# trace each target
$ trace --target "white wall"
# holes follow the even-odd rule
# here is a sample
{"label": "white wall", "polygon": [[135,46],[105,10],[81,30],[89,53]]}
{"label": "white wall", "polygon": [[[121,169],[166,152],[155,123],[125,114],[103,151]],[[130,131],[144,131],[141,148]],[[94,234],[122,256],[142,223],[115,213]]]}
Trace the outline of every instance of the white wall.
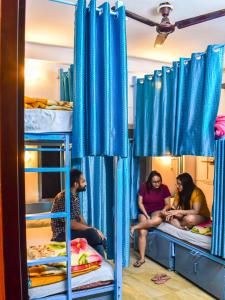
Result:
{"label": "white wall", "polygon": [[63,67],[64,68],[68,68],[69,65],[62,64],[55,62],[45,61],[34,59],[25,59],[25,96],[46,98],[59,100],[60,96],[59,75],[59,69]]}
{"label": "white wall", "polygon": [[[59,99],[59,88],[58,71],[60,67],[67,68],[73,61],[73,49],[62,47],[51,46],[26,42],[26,57],[25,88],[25,94],[28,96],[45,97],[55,99]],[[152,73],[156,69],[160,69],[164,65],[169,65],[165,63],[132,57],[128,57],[128,101],[129,99],[128,108],[128,114],[129,124],[133,124],[133,81],[133,76],[141,77],[146,74]],[[35,74],[30,73],[29,77],[29,70],[33,69]]]}

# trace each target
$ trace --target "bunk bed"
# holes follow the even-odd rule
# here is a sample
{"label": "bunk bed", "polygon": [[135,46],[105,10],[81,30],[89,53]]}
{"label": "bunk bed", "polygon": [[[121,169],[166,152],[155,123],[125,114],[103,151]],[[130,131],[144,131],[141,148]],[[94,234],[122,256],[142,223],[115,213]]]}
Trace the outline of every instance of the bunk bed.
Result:
{"label": "bunk bed", "polygon": [[[225,261],[211,254],[209,250],[190,243],[190,237],[187,241],[184,236],[184,230],[175,228],[168,224],[161,224],[158,228],[150,230],[147,237],[146,256],[172,271],[175,271],[185,277],[210,294],[219,299],[225,299]],[[169,232],[165,232],[160,229],[168,225],[171,227]],[[134,244],[135,250],[138,250],[138,244],[137,235],[135,235],[135,242]],[[183,236],[183,239],[173,236],[175,232],[179,232],[180,237]],[[194,233],[193,232],[192,240],[195,235],[195,241],[198,241],[199,235]],[[208,237],[208,242],[212,238]],[[190,234],[190,232],[186,232],[186,234]]]}
{"label": "bunk bed", "polygon": [[[212,254],[212,240],[211,236],[206,236],[177,228],[167,223],[162,223],[156,228],[148,230],[146,249],[145,255],[170,270],[178,273],[194,283],[196,285],[218,299],[225,300],[225,260],[221,257]],[[144,106],[142,96],[138,95],[137,87],[138,81],[137,77],[133,77],[134,87],[134,98],[138,99],[140,103]],[[218,165],[215,167],[218,169],[224,169],[219,158],[224,156],[219,154],[217,150],[215,152],[215,159],[219,161]],[[205,141],[204,142],[212,147],[214,141],[213,138],[213,131],[211,131],[211,140]],[[135,232],[134,249],[138,251],[138,236]],[[139,83],[143,85],[145,79],[151,81],[152,77],[148,75],[146,75],[144,80],[139,79]],[[144,157],[162,156],[164,154],[150,154],[147,152]],[[188,149],[185,154],[190,155],[208,156],[210,155],[194,154]],[[140,140],[146,146],[147,142],[141,135]],[[159,137],[163,136],[158,132],[154,132],[155,136]],[[160,138],[155,144],[160,145],[161,141]],[[169,154],[174,156],[185,155],[183,154],[175,154]],[[218,196],[224,198],[224,194],[220,193]],[[182,135],[189,141],[188,136],[184,134]],[[220,185],[221,182],[214,182],[215,185]],[[223,235],[223,229],[221,225],[221,235]],[[215,224],[217,220],[213,219],[213,224]],[[168,139],[171,144],[171,135]],[[141,122],[144,124],[144,120],[140,118]],[[190,142],[190,145],[194,143],[194,137],[192,143]],[[219,90],[219,85],[215,87]],[[193,115],[191,120],[195,120]],[[147,149],[151,149],[151,147],[145,147]],[[162,102],[165,107],[167,105],[163,102]],[[145,110],[145,115],[148,116],[148,115]],[[140,142],[136,140],[137,145]],[[163,76],[161,72],[159,76]],[[149,98],[147,103],[150,103]],[[182,121],[185,125],[185,120]],[[140,96],[141,100],[137,98]],[[171,120],[174,121],[175,117]],[[163,129],[159,126],[160,130]],[[142,155],[137,156],[142,157]]]}
{"label": "bunk bed", "polygon": [[[28,261],[28,266],[33,266],[66,261],[67,265],[67,280],[61,281],[57,283],[35,287],[29,287],[29,295],[30,299],[55,299],[96,299],[109,300],[119,296],[121,292],[121,281],[122,275],[120,270],[122,270],[120,255],[116,256],[114,272],[112,266],[109,262],[104,261],[99,269],[73,278],[71,276],[71,258],[70,235],[70,226],[67,225],[66,235],[67,255],[64,256]],[[26,133],[24,138],[26,146],[24,151],[59,151],[64,153],[64,165],[56,168],[45,168],[41,167],[35,168],[25,168],[25,172],[60,172],[65,174],[66,212],[54,213],[49,212],[50,205],[46,203],[38,203],[28,205],[26,218],[27,222],[33,222],[42,220],[46,224],[40,227],[33,225],[27,229],[27,246],[32,245],[38,245],[46,242],[50,242],[51,236],[51,229],[49,226],[49,219],[63,217],[66,219],[66,224],[70,224],[70,145],[71,133],[58,133],[52,132],[50,133]],[[61,147],[46,147],[42,148],[40,145],[46,144],[61,145]],[[121,245],[116,242],[115,249],[117,251],[121,250]],[[116,225],[117,231],[121,225],[119,221]],[[115,221],[121,220],[116,213]],[[36,148],[27,145],[36,145]]]}

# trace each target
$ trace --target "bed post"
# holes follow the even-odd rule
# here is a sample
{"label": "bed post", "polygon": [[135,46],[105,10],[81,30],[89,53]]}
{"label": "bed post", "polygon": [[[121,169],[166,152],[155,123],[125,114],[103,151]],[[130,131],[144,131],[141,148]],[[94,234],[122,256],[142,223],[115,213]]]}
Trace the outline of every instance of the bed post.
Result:
{"label": "bed post", "polygon": [[115,256],[115,283],[114,298],[115,300],[122,299],[122,213],[123,185],[122,181],[123,177],[122,166],[122,159],[120,158],[115,158],[115,163],[116,167],[115,170],[116,176],[115,180],[116,184],[115,189],[115,219],[114,217],[115,223]]}

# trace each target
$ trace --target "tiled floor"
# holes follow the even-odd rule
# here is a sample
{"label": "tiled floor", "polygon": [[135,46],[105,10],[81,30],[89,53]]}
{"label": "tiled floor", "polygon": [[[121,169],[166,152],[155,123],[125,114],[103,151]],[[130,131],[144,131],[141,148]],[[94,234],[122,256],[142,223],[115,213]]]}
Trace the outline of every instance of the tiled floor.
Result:
{"label": "tiled floor", "polygon": [[[161,299],[168,300],[209,300],[214,298],[210,296],[179,275],[173,272],[171,272],[150,260],[146,259],[146,263],[139,268],[135,268],[132,266],[124,270],[123,277],[123,300],[142,300],[153,299],[157,300]],[[150,279],[157,273],[166,273],[172,278],[163,285],[157,285],[153,283]],[[134,261],[134,254],[132,254],[132,264]]]}

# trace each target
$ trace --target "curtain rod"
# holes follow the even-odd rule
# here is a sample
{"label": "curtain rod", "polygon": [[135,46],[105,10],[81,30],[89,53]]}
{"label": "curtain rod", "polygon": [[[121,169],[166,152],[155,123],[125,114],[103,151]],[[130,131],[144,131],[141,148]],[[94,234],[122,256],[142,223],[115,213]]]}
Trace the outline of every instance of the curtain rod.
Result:
{"label": "curtain rod", "polygon": [[64,4],[72,6],[76,6],[78,5],[74,2],[72,2],[61,0],[49,0],[49,1],[58,3],[63,4]]}
{"label": "curtain rod", "polygon": [[[73,6],[77,6],[77,3],[73,2],[66,1],[62,0],[49,0],[49,1],[63,4]],[[115,4],[116,8],[118,8],[123,5],[123,1],[119,0],[115,0]]]}

